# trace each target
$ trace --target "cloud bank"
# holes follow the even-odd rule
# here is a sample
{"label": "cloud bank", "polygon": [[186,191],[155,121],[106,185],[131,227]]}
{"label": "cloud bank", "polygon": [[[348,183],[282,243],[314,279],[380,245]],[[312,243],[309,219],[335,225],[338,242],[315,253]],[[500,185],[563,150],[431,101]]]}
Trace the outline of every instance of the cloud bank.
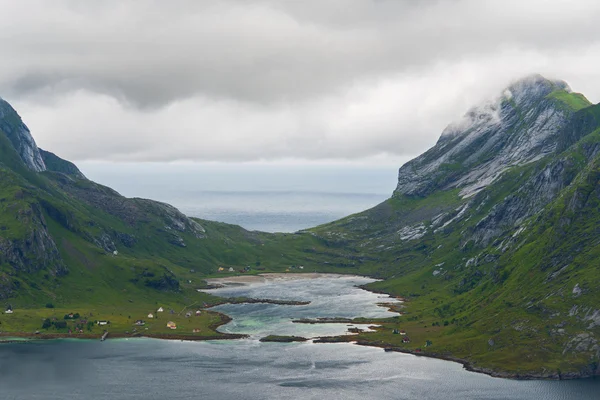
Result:
{"label": "cloud bank", "polygon": [[497,1],[455,0],[424,2],[381,0],[284,1],[174,1],[100,2],[26,0],[4,3],[0,15],[0,41],[4,53],[0,70],[0,95],[14,105],[30,128],[39,145],[71,160],[144,161],[182,161],[329,160],[404,159],[418,154],[433,144],[447,124],[459,118],[471,105],[499,93],[511,80],[536,72],[564,80],[593,101],[600,102],[600,35],[596,26],[600,16],[600,3],[593,1]]}

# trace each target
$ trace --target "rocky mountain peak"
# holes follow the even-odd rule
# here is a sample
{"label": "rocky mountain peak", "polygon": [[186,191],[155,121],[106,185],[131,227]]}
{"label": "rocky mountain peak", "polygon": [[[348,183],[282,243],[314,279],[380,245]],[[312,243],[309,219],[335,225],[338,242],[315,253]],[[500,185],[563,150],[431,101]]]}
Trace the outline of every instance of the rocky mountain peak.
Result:
{"label": "rocky mountain peak", "polygon": [[571,89],[566,82],[558,80],[549,80],[538,74],[533,74],[520,79],[513,82],[503,90],[495,97],[487,100],[469,109],[462,118],[449,124],[444,130],[441,135],[440,140],[443,141],[473,129],[488,126],[498,125],[506,115],[502,115],[502,106],[506,101],[515,107],[524,108],[528,108],[533,106],[551,93],[556,90],[561,90],[570,93]]}
{"label": "rocky mountain peak", "polygon": [[563,90],[570,93],[571,89],[565,81],[559,80],[550,80],[538,74],[534,74],[525,77],[513,82],[504,90],[502,94],[504,98],[514,101],[518,106],[524,106],[531,102],[538,101],[542,99],[555,90]]}
{"label": "rocky mountain peak", "polygon": [[[448,125],[435,146],[422,155],[402,166],[399,171],[398,185],[394,194],[401,194],[422,196],[439,189],[460,188],[462,197],[471,196],[494,181],[508,168],[537,160],[556,151],[559,133],[574,110],[566,103],[561,103],[565,97],[576,96],[564,81],[550,80],[536,74],[515,81],[505,88],[499,95],[472,108],[459,120]],[[561,101],[556,98],[555,93],[560,93]],[[578,97],[572,100],[587,101]]]}
{"label": "rocky mountain peak", "polygon": [[25,165],[32,171],[39,172],[46,170],[46,166],[38,148],[28,128],[23,122],[18,114],[7,101],[0,98],[0,134],[3,132],[10,141]]}

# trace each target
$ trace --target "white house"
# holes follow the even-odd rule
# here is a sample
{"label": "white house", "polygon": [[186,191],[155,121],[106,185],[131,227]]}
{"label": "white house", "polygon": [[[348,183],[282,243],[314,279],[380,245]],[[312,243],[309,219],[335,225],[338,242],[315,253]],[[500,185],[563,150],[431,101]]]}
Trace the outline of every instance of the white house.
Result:
{"label": "white house", "polygon": [[104,320],[102,321],[98,321],[97,324],[100,325],[107,325],[108,323],[109,322]]}
{"label": "white house", "polygon": [[229,270],[229,272],[234,272],[234,268],[232,267],[230,267]]}
{"label": "white house", "polygon": [[118,255],[118,251],[116,250],[114,251],[113,252],[113,256],[117,256]]}
{"label": "white house", "polygon": [[12,314],[13,312],[13,310],[11,309],[7,309],[5,312],[5,314]]}
{"label": "white house", "polygon": [[163,312],[164,311],[162,307],[159,307],[157,311],[158,312]]}
{"label": "white house", "polygon": [[149,313],[147,317],[150,319],[154,318],[154,315],[151,313]]}

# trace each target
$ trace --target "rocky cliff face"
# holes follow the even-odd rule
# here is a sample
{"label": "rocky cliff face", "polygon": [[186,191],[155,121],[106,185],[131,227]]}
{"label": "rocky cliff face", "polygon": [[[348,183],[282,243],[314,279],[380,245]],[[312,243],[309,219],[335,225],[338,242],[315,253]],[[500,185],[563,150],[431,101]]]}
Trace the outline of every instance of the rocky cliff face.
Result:
{"label": "rocky cliff face", "polygon": [[14,147],[24,164],[32,171],[39,172],[46,170],[46,166],[38,148],[28,128],[22,121],[20,117],[10,104],[0,98],[0,129],[8,138]]}
{"label": "rocky cliff face", "polygon": [[411,297],[419,304],[412,315],[423,326],[444,319],[444,335],[456,334],[465,339],[446,344],[443,350],[460,354],[465,348],[478,348],[468,358],[493,363],[511,356],[518,364],[530,359],[530,370],[547,374],[552,363],[573,376],[600,375],[600,326],[598,322],[600,241],[600,105],[593,106],[580,94],[572,93],[565,82],[548,80],[536,75],[513,83],[495,99],[473,108],[459,121],[448,126],[434,147],[400,168],[397,188],[391,198],[372,209],[310,231],[330,249],[339,249],[338,258],[366,270],[372,268],[385,280],[375,287]]}
{"label": "rocky cliff face", "polygon": [[[174,275],[164,264],[174,263],[195,264],[194,255],[210,257],[200,244],[207,235],[202,226],[170,205],[145,199],[128,199],[111,189],[88,180],[74,164],[38,147],[28,129],[14,109],[6,102],[0,99],[0,299],[12,296],[19,291],[39,288],[39,278],[44,279],[44,283],[59,286],[60,277],[75,269],[81,274],[80,266],[90,269],[97,264],[99,255],[110,256],[127,252],[132,259],[141,258],[146,260],[149,269],[161,274],[167,271],[170,278],[151,287],[158,289],[176,288]],[[155,261],[157,252],[170,254],[159,264]]]}
{"label": "rocky cliff face", "polygon": [[[573,113],[573,109],[565,106],[560,100],[562,95],[570,93],[570,89],[565,82],[548,80],[536,74],[516,82],[503,91],[497,98],[471,109],[462,119],[451,124],[445,129],[436,145],[428,151],[400,168],[395,195],[425,196],[436,190],[454,188],[461,188],[460,197],[470,197],[496,180],[505,171],[514,166],[524,165],[540,159],[556,151],[561,137],[559,134]],[[582,97],[582,103],[590,104]]]}

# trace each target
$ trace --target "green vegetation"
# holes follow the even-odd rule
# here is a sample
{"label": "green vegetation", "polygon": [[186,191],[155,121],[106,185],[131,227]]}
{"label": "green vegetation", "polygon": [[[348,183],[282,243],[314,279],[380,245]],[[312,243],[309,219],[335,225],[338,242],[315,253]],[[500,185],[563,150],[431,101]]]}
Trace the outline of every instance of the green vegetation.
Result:
{"label": "green vegetation", "polygon": [[[271,272],[328,272],[362,274],[382,279],[367,288],[405,298],[400,317],[381,320],[379,329],[354,336],[359,342],[439,357],[460,358],[481,371],[539,376],[586,376],[598,374],[600,325],[599,257],[600,251],[600,106],[591,106],[582,95],[555,90],[535,103],[542,111],[552,107],[566,118],[550,151],[526,163],[512,163],[488,185],[463,197],[457,181],[473,170],[492,161],[502,142],[489,142],[487,133],[473,141],[468,149],[447,160],[428,176],[421,177],[419,190],[404,193],[399,191],[379,206],[337,221],[293,234],[271,234],[248,231],[236,226],[186,217],[168,205],[143,199],[128,199],[77,174],[76,166],[47,154],[49,171],[34,173],[26,168],[7,136],[0,133],[0,298],[13,308],[13,313],[0,314],[0,331],[10,334],[71,335],[98,337],[107,329],[114,335],[205,338],[228,337],[213,330],[227,318],[205,309],[223,300],[197,290],[206,288],[205,277]],[[513,100],[502,103],[511,113],[511,124],[500,141],[517,138],[529,128],[526,111]],[[447,150],[443,142],[423,155],[425,161],[437,160]],[[289,341],[289,337],[271,337],[264,340]],[[476,153],[480,164],[469,164]],[[172,321],[177,329],[166,326]]]}
{"label": "green vegetation", "polygon": [[574,111],[578,111],[591,105],[592,105],[587,98],[583,95],[579,93],[574,93],[568,92],[564,90],[556,90],[552,92],[546,97],[557,100],[562,103],[568,108]]}

